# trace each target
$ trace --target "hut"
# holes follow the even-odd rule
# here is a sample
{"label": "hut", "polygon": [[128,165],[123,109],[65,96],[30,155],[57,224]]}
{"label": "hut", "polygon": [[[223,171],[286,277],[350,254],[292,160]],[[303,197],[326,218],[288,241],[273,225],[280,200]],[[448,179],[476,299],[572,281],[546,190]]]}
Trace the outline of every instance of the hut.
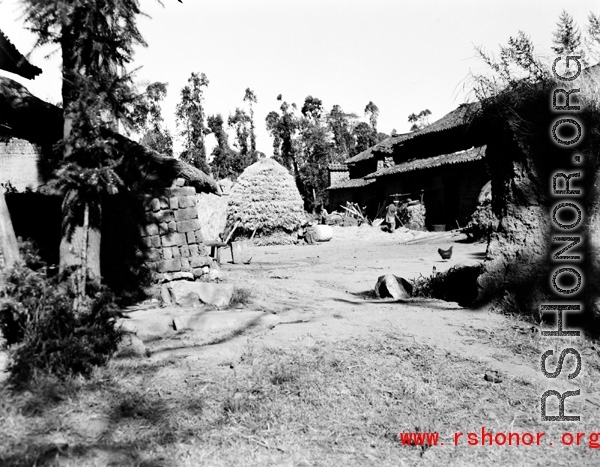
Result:
{"label": "hut", "polygon": [[[162,155],[118,133],[107,130],[104,136],[113,140],[123,155],[115,169],[127,189],[118,194],[106,197],[103,204],[100,269],[106,283],[118,289],[134,288],[139,277],[131,277],[131,271],[147,269],[156,280],[192,278],[207,274],[205,266],[210,264],[200,228],[195,194],[206,192],[220,195],[221,191],[217,183],[208,175],[185,162]],[[39,245],[43,258],[50,263],[57,264],[61,239],[61,198],[51,187],[53,169],[58,166],[61,156],[54,151],[55,144],[62,138],[62,110],[33,96],[24,86],[8,78],[0,77],[0,130],[4,139],[13,142],[18,138],[31,144],[36,148],[38,172],[31,180],[38,180],[32,191],[7,195],[6,199],[17,235],[33,239]],[[2,177],[10,176],[9,168],[14,164],[0,165]],[[6,161],[0,157],[0,164]]]}
{"label": "hut", "polygon": [[305,221],[306,215],[303,206],[303,201],[293,178],[287,169],[271,158],[263,158],[245,169],[230,192],[228,207],[228,226],[232,226],[239,222],[237,234],[244,236],[255,234],[260,237],[280,233],[290,234],[298,230]]}

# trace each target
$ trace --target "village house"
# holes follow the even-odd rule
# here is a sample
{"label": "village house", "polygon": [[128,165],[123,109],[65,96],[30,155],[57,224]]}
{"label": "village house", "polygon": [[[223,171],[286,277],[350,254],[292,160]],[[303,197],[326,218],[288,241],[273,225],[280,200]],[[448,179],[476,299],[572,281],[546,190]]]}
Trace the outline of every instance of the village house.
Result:
{"label": "village house", "polygon": [[[196,195],[202,193],[222,194],[220,188],[210,176],[185,162],[159,154],[118,133],[112,132],[105,137],[115,140],[121,152],[126,155],[114,169],[126,186],[118,195],[106,196],[103,202],[100,269],[105,280],[116,287],[127,287],[132,271],[131,266],[139,267],[143,262],[154,280],[193,279],[208,276],[213,263],[206,244],[200,223]],[[26,87],[7,77],[0,76],[0,189],[7,192],[5,198],[16,235],[35,240],[43,258],[50,264],[58,264],[62,233],[62,198],[52,183],[53,172],[63,156],[55,148],[63,134],[62,110],[32,95]],[[30,64],[0,31],[0,67],[4,70],[30,79],[42,72]]]}
{"label": "village house", "polygon": [[349,201],[367,207],[368,214],[373,217],[386,205],[395,199],[421,200],[425,205],[427,226],[450,229],[465,225],[475,209],[479,193],[489,178],[485,163],[485,144],[480,134],[470,123],[470,117],[480,106],[476,103],[462,105],[435,122],[420,130],[391,137],[345,161],[345,167],[340,165],[330,166],[330,209],[334,210]]}

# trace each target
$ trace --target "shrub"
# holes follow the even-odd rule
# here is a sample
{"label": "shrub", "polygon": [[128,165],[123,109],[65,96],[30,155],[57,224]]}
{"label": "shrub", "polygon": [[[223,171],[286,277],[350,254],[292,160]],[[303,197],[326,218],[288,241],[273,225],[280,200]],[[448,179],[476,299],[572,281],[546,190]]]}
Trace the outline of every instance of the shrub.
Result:
{"label": "shrub", "polygon": [[114,296],[104,288],[88,283],[88,295],[85,310],[78,313],[73,307],[75,295],[70,273],[48,278],[45,266],[35,270],[26,265],[19,264],[5,276],[5,287],[0,296],[0,328],[9,349],[9,370],[11,380],[16,383],[24,383],[40,372],[63,378],[72,375],[89,375],[94,367],[104,364],[116,350],[122,333],[114,324],[119,313],[114,301]]}
{"label": "shrub", "polygon": [[413,280],[412,279],[413,291],[412,295],[416,297],[424,297],[456,302],[461,306],[470,306],[474,304],[479,297],[479,289],[477,280],[482,270],[481,264],[472,266],[455,266],[442,273],[433,273],[430,277],[421,276]]}
{"label": "shrub", "polygon": [[465,231],[470,238],[477,241],[485,240],[487,241],[492,233],[497,230],[499,223],[498,219],[492,210],[491,201],[487,200],[481,204],[478,205],[469,222],[466,227]]}

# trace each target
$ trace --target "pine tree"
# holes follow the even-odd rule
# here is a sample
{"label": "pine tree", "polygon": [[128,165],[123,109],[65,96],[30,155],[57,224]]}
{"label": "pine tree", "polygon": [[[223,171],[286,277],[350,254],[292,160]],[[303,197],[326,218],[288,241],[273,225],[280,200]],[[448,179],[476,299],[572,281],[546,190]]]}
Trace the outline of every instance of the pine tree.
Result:
{"label": "pine tree", "polygon": [[565,55],[582,54],[581,43],[581,34],[572,16],[563,10],[557,23],[557,28],[553,34],[553,43],[552,50],[558,55]]}

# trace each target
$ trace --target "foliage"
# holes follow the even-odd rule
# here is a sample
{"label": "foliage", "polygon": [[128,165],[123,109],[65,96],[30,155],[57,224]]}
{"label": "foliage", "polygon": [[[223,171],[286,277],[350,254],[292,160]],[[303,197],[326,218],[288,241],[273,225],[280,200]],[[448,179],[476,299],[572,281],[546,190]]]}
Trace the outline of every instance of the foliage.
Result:
{"label": "foliage", "polygon": [[142,144],[168,157],[173,157],[173,140],[169,130],[163,127],[164,120],[162,116],[161,103],[167,95],[167,83],[154,82],[148,85],[144,94],[141,95],[140,102],[137,108],[137,113],[139,114],[138,125],[144,134],[141,140]]}
{"label": "foliage", "polygon": [[204,101],[204,89],[208,86],[209,82],[207,76],[203,73],[193,72],[188,79],[188,84],[182,88],[180,101],[177,105],[176,110],[176,120],[181,129],[180,135],[184,138],[184,150],[180,156],[182,160],[188,162],[197,168],[204,171],[208,171],[205,143],[204,139],[207,129],[205,124]]}
{"label": "foliage", "polygon": [[47,271],[37,254],[27,244],[23,255],[27,264],[19,264],[7,274],[5,288],[0,296],[0,328],[9,348],[9,370],[12,381],[16,383],[26,383],[39,372],[51,374],[61,378],[76,374],[89,375],[93,368],[103,364],[116,349],[121,337],[121,331],[115,327],[115,320],[118,314],[113,295],[104,288],[94,288],[94,284],[88,284],[88,294],[83,311],[79,312],[74,309],[74,300],[76,293],[73,280],[69,273],[59,276],[49,277]]}
{"label": "foliage", "polygon": [[354,128],[353,134],[355,139],[355,144],[354,151],[356,155],[368,149],[377,144],[380,140],[377,133],[370,125],[365,122],[359,122]]}
{"label": "foliage", "polygon": [[557,23],[557,28],[553,34],[553,42],[554,46],[551,47],[554,53],[558,55],[580,55],[582,51],[581,48],[581,34],[571,15],[570,15],[564,10],[563,10]]}
{"label": "foliage", "polygon": [[289,104],[285,101],[282,101],[282,95],[278,94],[277,100],[282,102],[280,108],[281,114],[275,111],[271,111],[266,118],[266,126],[273,138],[274,158],[287,168],[293,170],[294,174],[298,174],[298,164],[296,158],[297,149],[294,140],[299,128],[299,118],[295,115],[296,103]]}
{"label": "foliage", "polygon": [[375,104],[371,101],[369,101],[364,110],[365,115],[368,115],[370,124],[374,132],[377,133],[377,121],[379,113],[379,109],[376,104]]}
{"label": "foliage", "polygon": [[250,136],[250,151],[249,151],[251,163],[255,162],[257,158],[256,153],[256,139],[254,119],[254,109],[253,104],[257,104],[257,98],[253,90],[248,87],[245,91],[244,99],[243,100],[248,103],[249,112]]}
{"label": "foliage", "polygon": [[257,161],[257,155],[255,147],[253,120],[243,109],[237,108],[236,109],[235,113],[228,118],[228,125],[236,130],[236,145],[238,149],[237,160],[238,169],[236,175],[238,175],[247,167]]}
{"label": "foliage", "polygon": [[499,223],[499,221],[492,209],[491,200],[486,200],[483,204],[478,205],[466,227],[465,232],[468,236],[474,240],[480,241],[481,240],[489,240],[491,234],[497,230]]}
{"label": "foliage", "polygon": [[352,120],[356,118],[356,115],[352,113],[347,113],[338,105],[334,105],[331,110],[327,115],[327,122],[333,135],[334,151],[336,161],[343,161],[355,153],[354,148],[355,143],[352,134]]}
{"label": "foliage", "polygon": [[413,296],[417,297],[434,298],[443,300],[456,302],[461,306],[469,306],[475,303],[478,297],[478,289],[477,278],[481,274],[482,268],[480,264],[473,266],[454,266],[446,271],[441,273],[433,272],[430,276],[426,277],[421,275],[417,278],[411,281],[413,286]]}
{"label": "foliage", "polygon": [[425,127],[430,123],[428,118],[431,113],[430,109],[424,109],[417,114],[413,113],[408,116],[408,122],[412,124],[410,131],[417,131]]}

